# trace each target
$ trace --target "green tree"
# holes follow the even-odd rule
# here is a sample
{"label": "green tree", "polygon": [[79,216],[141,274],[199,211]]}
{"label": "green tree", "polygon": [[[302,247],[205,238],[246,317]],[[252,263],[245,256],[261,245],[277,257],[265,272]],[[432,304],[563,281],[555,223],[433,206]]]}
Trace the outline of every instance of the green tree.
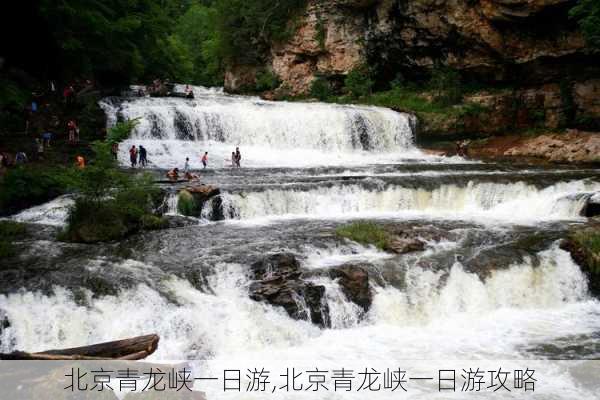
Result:
{"label": "green tree", "polygon": [[446,66],[436,66],[433,70],[429,84],[429,88],[433,91],[435,99],[438,103],[445,105],[455,104],[461,101],[463,93],[460,74],[455,70]]}
{"label": "green tree", "polygon": [[345,79],[345,89],[352,97],[356,98],[366,96],[370,94],[374,83],[369,68],[365,65],[361,65],[349,72]]}
{"label": "green tree", "polygon": [[332,95],[332,91],[331,87],[329,83],[326,78],[320,77],[316,77],[318,78],[314,79],[311,85],[310,94],[313,97],[319,100],[324,101]]}
{"label": "green tree", "polygon": [[175,33],[179,39],[187,48],[193,65],[191,81],[196,84],[211,86],[221,85],[223,81],[223,71],[220,38],[216,29],[216,24],[217,12],[215,8],[198,3],[192,5],[177,21]]}
{"label": "green tree", "polygon": [[577,4],[570,11],[569,16],[578,21],[579,26],[586,39],[587,43],[592,47],[597,49],[600,48],[600,1],[596,0],[579,0]]}

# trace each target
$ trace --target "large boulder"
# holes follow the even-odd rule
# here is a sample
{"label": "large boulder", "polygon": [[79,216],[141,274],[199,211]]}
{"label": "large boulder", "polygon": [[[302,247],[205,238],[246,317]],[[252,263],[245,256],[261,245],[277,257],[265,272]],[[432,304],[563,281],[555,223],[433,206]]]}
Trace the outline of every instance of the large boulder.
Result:
{"label": "large boulder", "polygon": [[180,214],[187,216],[198,217],[202,216],[202,211],[210,200],[219,196],[220,194],[220,189],[209,185],[200,184],[202,185],[188,186],[180,190],[178,194],[178,203],[177,207]]}
{"label": "large boulder", "polygon": [[363,308],[364,312],[368,311],[372,303],[372,297],[373,297],[369,283],[369,276],[366,269],[359,265],[346,264],[338,267],[331,268],[329,271],[329,276],[333,279],[338,279],[338,282],[341,287],[343,292],[348,299]]}
{"label": "large boulder", "polygon": [[291,318],[309,321],[321,327],[329,327],[329,310],[327,304],[324,300],[325,292],[325,286],[317,285],[302,279],[299,262],[292,253],[280,253],[268,256],[251,265],[252,276],[255,281],[249,286],[250,298],[256,301],[266,302],[270,304],[283,307]]}

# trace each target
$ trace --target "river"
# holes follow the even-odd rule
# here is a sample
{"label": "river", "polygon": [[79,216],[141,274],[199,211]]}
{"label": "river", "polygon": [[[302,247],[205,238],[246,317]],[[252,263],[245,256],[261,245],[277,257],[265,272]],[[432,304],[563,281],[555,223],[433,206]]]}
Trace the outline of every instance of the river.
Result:
{"label": "river", "polygon": [[[56,242],[49,234],[63,223],[70,200],[64,197],[16,215],[15,219],[37,224],[41,229],[20,260],[31,270],[6,276],[0,287],[0,317],[10,322],[0,333],[0,352],[21,349],[32,351],[81,345],[152,332],[160,334],[161,343],[152,360],[172,359],[387,360],[505,360],[594,359],[600,357],[600,302],[588,293],[586,277],[557,242],[569,227],[586,222],[580,213],[587,198],[600,190],[600,171],[594,169],[493,164],[427,155],[415,146],[415,117],[375,107],[263,101],[257,98],[226,95],[217,90],[195,88],[196,99],[160,98],[113,98],[103,101],[110,124],[122,118],[141,118],[133,136],[121,145],[119,159],[126,167],[131,143],[147,147],[151,170],[158,174],[183,164],[187,156],[203,182],[219,186],[226,220],[214,221],[210,206],[192,226],[144,233],[118,243],[91,246]],[[344,296],[337,281],[320,274],[310,279],[324,287],[330,322],[329,329],[289,317],[283,309],[249,299],[250,265],[270,253],[294,252],[305,271],[319,271],[348,263],[368,264],[373,303],[366,313]],[[355,220],[367,220],[424,233],[425,250],[397,256],[335,237],[335,228]],[[231,168],[230,155],[238,145],[242,152],[242,169]],[[572,379],[557,373],[548,392]],[[209,151],[209,167],[202,171],[199,156]],[[596,398],[581,388],[580,398]],[[170,213],[177,213],[173,197]]]}

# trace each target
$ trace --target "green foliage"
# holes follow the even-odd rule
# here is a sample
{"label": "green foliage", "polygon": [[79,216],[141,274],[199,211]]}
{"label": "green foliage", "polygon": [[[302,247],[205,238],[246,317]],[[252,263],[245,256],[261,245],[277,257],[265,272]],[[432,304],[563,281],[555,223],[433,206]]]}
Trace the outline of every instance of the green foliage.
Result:
{"label": "green foliage", "polygon": [[0,185],[0,205],[1,215],[6,215],[17,211],[24,208],[40,204],[50,200],[55,197],[65,193],[74,186],[74,181],[73,176],[69,170],[65,168],[50,168],[36,167],[29,165],[23,165],[8,170]]}
{"label": "green foliage", "polygon": [[186,68],[190,66],[184,59],[187,55],[180,42],[171,36],[175,19],[182,13],[185,2],[174,0],[141,0],[131,1],[109,0],[42,0],[39,5],[40,13],[46,22],[53,39],[60,49],[61,54],[57,55],[61,61],[62,67],[71,76],[92,75],[114,81],[126,82],[132,79],[160,76],[176,79],[185,78]]}
{"label": "green foliage", "polygon": [[389,91],[380,92],[374,93],[365,99],[366,103],[395,109],[409,112],[424,113],[431,113],[450,114],[455,111],[450,107],[436,102],[429,101],[424,95],[422,91],[401,87],[397,87]]}
{"label": "green foliage", "polygon": [[370,222],[356,222],[336,229],[336,234],[340,237],[346,238],[359,243],[367,245],[373,245],[380,249],[385,249],[388,247],[390,240],[390,234],[378,224]]}
{"label": "green foliage", "polygon": [[178,200],[177,207],[180,214],[187,216],[192,216],[196,217],[199,213],[199,207],[192,194],[186,190],[181,190],[178,196]]}
{"label": "green foliage", "polygon": [[600,2],[597,0],[579,0],[575,6],[570,11],[569,16],[576,20],[589,46],[600,50]]}
{"label": "green foliage", "polygon": [[571,239],[583,253],[588,269],[594,274],[600,275],[600,231],[591,229],[576,232],[571,237]]}
{"label": "green foliage", "polygon": [[116,124],[107,134],[107,140],[94,142],[92,146],[95,156],[94,160],[84,168],[75,172],[75,183],[78,193],[74,206],[70,210],[65,231],[60,236],[63,240],[89,243],[119,239],[131,233],[144,229],[155,229],[163,223],[153,218],[154,199],[157,195],[159,190],[154,184],[151,176],[145,174],[141,175],[132,175],[119,170],[110,152],[111,144],[122,140],[128,137],[131,131],[137,124],[136,119]]}
{"label": "green foliage", "polygon": [[24,224],[19,223],[11,221],[0,221],[0,259],[2,259],[15,255],[16,253],[13,243],[14,240],[24,236],[26,233],[26,229]]}
{"label": "green foliage", "polygon": [[310,92],[311,97],[313,97],[321,101],[324,101],[330,97],[333,93],[332,89],[329,83],[324,77],[319,77],[312,81]]}
{"label": "green foliage", "polygon": [[316,26],[315,39],[318,43],[321,50],[325,50],[325,42],[327,34],[327,31],[323,20],[319,16],[317,20]]}
{"label": "green foliage", "polygon": [[449,67],[443,66],[437,66],[433,70],[429,84],[429,88],[433,93],[436,101],[443,105],[450,105],[458,103],[462,100],[463,91],[462,87],[460,74],[455,70]]}
{"label": "green foliage", "polygon": [[260,92],[260,91],[264,91],[276,89],[280,84],[280,80],[276,74],[269,70],[265,70],[258,73],[256,77],[256,82],[255,89]]}
{"label": "green foliage", "polygon": [[221,55],[225,62],[237,64],[247,64],[254,65],[260,63],[267,53],[270,43],[283,40],[289,37],[292,32],[289,28],[292,24],[288,24],[292,17],[305,7],[306,0],[280,0],[275,2],[268,0],[220,0],[213,3],[216,10],[216,29],[220,42]]}
{"label": "green foliage", "polygon": [[371,73],[367,66],[363,65],[356,68],[349,72],[344,81],[345,88],[349,95],[355,98],[366,96],[370,94],[374,83],[373,79],[371,77]]}
{"label": "green foliage", "polygon": [[198,3],[191,6],[177,21],[175,29],[175,33],[183,45],[187,47],[188,53],[192,62],[191,81],[196,84],[211,86],[221,85],[223,82],[223,69],[221,57],[221,40],[216,27],[217,12],[215,8]]}

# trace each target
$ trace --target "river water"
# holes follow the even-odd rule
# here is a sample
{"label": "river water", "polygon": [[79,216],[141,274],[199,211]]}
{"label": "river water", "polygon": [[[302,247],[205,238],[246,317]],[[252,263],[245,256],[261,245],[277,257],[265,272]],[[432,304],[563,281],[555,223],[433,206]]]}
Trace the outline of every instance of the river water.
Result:
{"label": "river water", "polygon": [[[226,220],[215,222],[209,206],[191,226],[144,233],[117,243],[90,246],[55,242],[50,235],[63,223],[71,200],[66,196],[13,217],[40,227],[36,237],[20,244],[23,254],[1,274],[0,318],[9,322],[0,332],[0,351],[23,349],[31,351],[80,345],[155,332],[162,338],[153,360],[171,359],[388,360],[453,360],[594,359],[600,357],[600,302],[588,293],[586,277],[556,242],[572,226],[586,222],[580,214],[587,198],[600,190],[600,170],[491,164],[426,155],[414,143],[414,117],[379,108],[302,103],[274,103],[195,87],[196,99],[107,99],[103,105],[111,123],[123,118],[141,118],[135,133],[121,146],[119,158],[125,167],[128,163],[127,148],[132,144],[146,146],[154,174],[182,164],[187,156],[203,182],[219,186]],[[249,299],[250,265],[270,253],[294,252],[304,269],[319,271],[348,263],[367,264],[374,303],[366,314],[344,296],[337,281],[315,274],[314,283],[325,286],[331,329],[290,318],[283,309]],[[421,232],[427,246],[424,251],[397,256],[335,237],[335,228],[355,220],[375,220],[401,230]],[[242,169],[231,168],[230,155],[237,145],[242,151]],[[202,171],[199,156],[209,151],[209,167]],[[569,378],[557,373],[553,385],[569,385]],[[171,197],[170,213],[176,213],[176,197]],[[582,388],[579,398],[596,398]]]}

